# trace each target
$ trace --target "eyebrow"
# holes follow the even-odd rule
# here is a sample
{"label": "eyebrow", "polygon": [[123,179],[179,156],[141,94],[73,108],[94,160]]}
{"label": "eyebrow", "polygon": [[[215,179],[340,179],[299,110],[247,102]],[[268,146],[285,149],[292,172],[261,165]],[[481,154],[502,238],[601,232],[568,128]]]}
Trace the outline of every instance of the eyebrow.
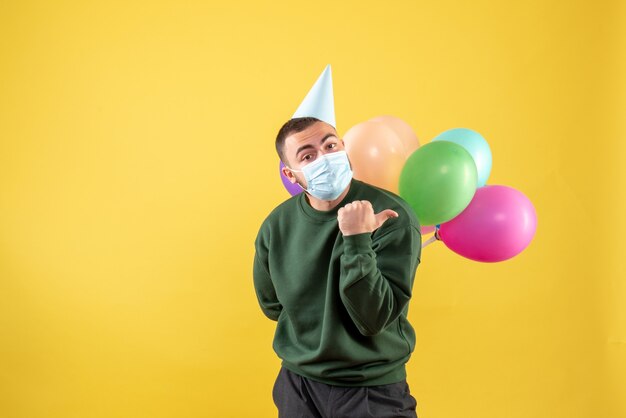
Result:
{"label": "eyebrow", "polygon": [[[337,136],[333,133],[328,133],[320,140],[320,144],[323,144],[328,138],[332,137],[336,137]],[[301,147],[297,150],[295,155],[298,156],[299,153],[303,150],[311,148],[315,148],[312,146],[314,145],[308,144]]]}

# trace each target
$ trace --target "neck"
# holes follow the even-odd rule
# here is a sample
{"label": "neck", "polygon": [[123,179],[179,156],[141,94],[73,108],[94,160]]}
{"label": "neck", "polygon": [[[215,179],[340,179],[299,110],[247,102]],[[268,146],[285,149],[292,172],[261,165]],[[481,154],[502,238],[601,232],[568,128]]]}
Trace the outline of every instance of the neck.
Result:
{"label": "neck", "polygon": [[350,183],[346,188],[336,199],[328,201],[329,200],[321,200],[305,192],[306,199],[309,204],[315,209],[321,211],[328,211],[334,209],[344,198],[347,194],[350,188]]}

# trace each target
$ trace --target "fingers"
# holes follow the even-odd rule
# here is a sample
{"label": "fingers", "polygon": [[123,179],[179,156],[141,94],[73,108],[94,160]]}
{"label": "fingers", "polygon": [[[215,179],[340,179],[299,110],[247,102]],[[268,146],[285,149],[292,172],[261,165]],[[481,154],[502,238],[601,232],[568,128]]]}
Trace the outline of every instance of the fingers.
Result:
{"label": "fingers", "polygon": [[368,208],[372,208],[372,206],[370,202],[366,200],[358,200],[347,204],[340,209],[338,210],[346,209],[348,210],[363,207]]}
{"label": "fingers", "polygon": [[[343,212],[361,209],[370,210],[373,214],[373,207],[370,201],[364,200],[360,200],[358,201],[354,201],[347,204],[338,210],[338,214],[342,214]],[[389,209],[385,209],[378,214],[387,219],[393,217],[397,218],[399,216],[397,212],[393,210]]]}
{"label": "fingers", "polygon": [[389,209],[386,209],[378,214],[378,215],[382,215],[388,219],[394,217],[392,218],[396,218],[399,216],[397,212],[393,210]]}
{"label": "fingers", "polygon": [[379,228],[386,221],[391,218],[396,218],[399,216],[397,212],[391,209],[386,209],[375,215],[371,202],[364,200],[359,200],[347,204],[338,210],[337,218],[339,223],[339,227],[345,236],[365,232],[372,232]]}
{"label": "fingers", "polygon": [[377,229],[381,227],[388,219],[392,218],[396,218],[399,216],[398,213],[390,209],[387,209],[375,215],[376,222],[376,226],[375,229]]}

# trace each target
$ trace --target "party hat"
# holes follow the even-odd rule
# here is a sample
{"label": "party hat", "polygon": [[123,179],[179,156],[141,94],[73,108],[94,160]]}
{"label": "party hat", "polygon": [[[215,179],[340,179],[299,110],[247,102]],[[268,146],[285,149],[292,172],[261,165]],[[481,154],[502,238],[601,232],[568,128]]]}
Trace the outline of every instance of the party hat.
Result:
{"label": "party hat", "polygon": [[292,118],[305,117],[314,117],[327,123],[336,128],[334,105],[334,97],[333,93],[331,69],[330,64],[328,64],[306,96],[294,114]]}

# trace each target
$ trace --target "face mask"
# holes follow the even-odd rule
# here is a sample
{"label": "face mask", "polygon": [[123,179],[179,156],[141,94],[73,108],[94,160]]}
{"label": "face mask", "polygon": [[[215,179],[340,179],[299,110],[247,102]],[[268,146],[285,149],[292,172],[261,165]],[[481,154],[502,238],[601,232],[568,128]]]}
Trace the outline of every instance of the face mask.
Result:
{"label": "face mask", "polygon": [[322,156],[318,158],[313,162],[307,165],[301,170],[289,169],[296,172],[302,172],[305,178],[308,188],[304,190],[313,196],[321,200],[334,200],[342,193],[349,184],[352,178],[353,173],[350,166],[346,151],[337,151]]}

